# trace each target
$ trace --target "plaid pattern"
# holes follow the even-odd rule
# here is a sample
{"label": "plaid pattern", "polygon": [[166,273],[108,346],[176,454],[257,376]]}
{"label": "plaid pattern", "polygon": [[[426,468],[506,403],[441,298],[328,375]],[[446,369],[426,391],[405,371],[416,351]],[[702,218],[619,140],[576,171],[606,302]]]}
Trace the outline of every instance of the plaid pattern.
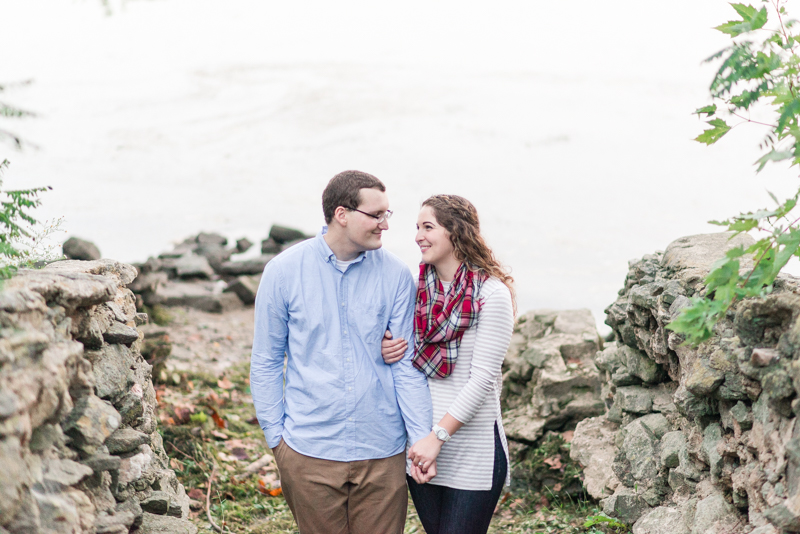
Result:
{"label": "plaid pattern", "polygon": [[431,265],[421,264],[415,309],[414,325],[415,345],[413,365],[429,377],[440,379],[446,378],[452,373],[455,366],[459,344],[466,329],[473,325],[480,310],[481,302],[478,297],[482,284],[486,278],[486,274],[470,270],[466,263],[462,263],[456,273],[448,292],[444,293],[443,287],[436,274],[435,268]]}

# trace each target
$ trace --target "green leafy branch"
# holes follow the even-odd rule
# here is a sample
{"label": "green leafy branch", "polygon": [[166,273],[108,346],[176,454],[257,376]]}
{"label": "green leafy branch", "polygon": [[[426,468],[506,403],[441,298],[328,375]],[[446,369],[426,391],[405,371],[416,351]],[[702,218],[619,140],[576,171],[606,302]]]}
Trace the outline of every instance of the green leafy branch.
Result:
{"label": "green leafy branch", "polygon": [[[695,110],[695,114],[706,117],[709,127],[694,140],[709,145],[716,143],[730,131],[741,124],[749,123],[767,126],[768,132],[759,147],[766,152],[755,162],[758,173],[769,163],[788,161],[792,167],[800,163],[800,98],[797,91],[800,80],[800,59],[796,52],[799,37],[791,32],[797,21],[786,19],[785,0],[763,0],[771,5],[777,16],[777,28],[767,30],[768,12],[766,7],[756,8],[751,5],[730,4],[741,19],[729,21],[715,28],[733,38],[732,44],[706,60],[722,62],[709,88],[713,103]],[[715,263],[705,280],[706,288],[703,296],[696,297],[667,328],[685,336],[687,344],[699,344],[712,336],[714,327],[726,314],[737,300],[765,295],[772,290],[772,285],[781,270],[793,256],[800,256],[800,217],[794,219],[788,215],[797,207],[800,190],[794,196],[781,203],[770,193],[778,207],[740,214],[725,221],[709,221],[737,235],[757,230],[762,237],[748,248],[741,246],[729,250],[724,258]],[[752,120],[746,115],[757,104],[771,111],[776,119],[771,123]],[[727,122],[732,118],[742,120],[734,125]]]}
{"label": "green leafy branch", "polygon": [[[39,193],[52,189],[49,187],[40,187],[32,189],[0,191],[1,198],[0,203],[0,280],[7,279],[14,275],[20,266],[29,266],[39,260],[56,259],[52,252],[52,247],[43,249],[42,246],[47,247],[45,242],[50,235],[58,231],[62,221],[61,219],[43,224],[30,215],[30,211],[39,206],[41,201],[38,197]],[[4,160],[0,165],[0,186],[2,186],[2,174],[9,164],[8,160]]]}

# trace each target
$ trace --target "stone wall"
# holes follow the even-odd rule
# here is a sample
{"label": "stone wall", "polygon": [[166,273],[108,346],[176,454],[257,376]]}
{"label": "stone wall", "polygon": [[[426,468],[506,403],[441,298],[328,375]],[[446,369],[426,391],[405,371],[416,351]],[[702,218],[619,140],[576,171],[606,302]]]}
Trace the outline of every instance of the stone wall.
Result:
{"label": "stone wall", "polygon": [[41,270],[25,271],[5,283],[0,294],[0,533],[31,532],[120,534],[129,532],[156,533],[193,533],[197,531],[188,521],[188,499],[170,468],[157,427],[156,400],[148,365],[140,355],[140,335],[136,327],[147,318],[136,312],[134,295],[126,287],[138,274],[131,266],[107,260],[57,262]]}
{"label": "stone wall", "polygon": [[656,253],[632,262],[620,296],[607,310],[606,323],[613,328],[617,340],[598,352],[595,361],[604,378],[602,396],[607,408],[606,414],[579,423],[570,454],[584,465],[585,488],[596,498],[603,499],[604,511],[632,525],[634,534],[750,533],[800,532],[800,425],[795,425],[800,406],[800,321],[800,298],[794,278],[782,275],[771,295],[738,303],[715,328],[714,337],[697,348],[684,345],[682,337],[664,328],[689,302],[690,297],[704,294],[704,278],[711,266],[729,247],[752,242],[746,235],[730,241],[728,233],[685,237],[670,244],[664,253]]}

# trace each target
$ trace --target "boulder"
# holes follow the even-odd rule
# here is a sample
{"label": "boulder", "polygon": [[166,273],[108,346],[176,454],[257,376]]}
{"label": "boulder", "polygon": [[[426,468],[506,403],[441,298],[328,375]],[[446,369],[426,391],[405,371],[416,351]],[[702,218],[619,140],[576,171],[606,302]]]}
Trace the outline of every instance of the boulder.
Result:
{"label": "boulder", "polygon": [[614,495],[603,500],[603,512],[607,515],[618,518],[622,522],[629,525],[634,523],[641,517],[650,510],[650,506],[638,495],[626,488],[619,488]]}
{"label": "boulder", "polygon": [[267,263],[272,260],[275,256],[274,254],[263,254],[260,256],[245,260],[223,262],[220,266],[219,273],[230,276],[253,275],[262,274]]}
{"label": "boulder", "polygon": [[87,454],[94,454],[107,438],[119,427],[121,420],[119,413],[108,403],[96,396],[92,395],[82,398],[76,403],[64,426],[64,433],[72,438],[72,443]]}
{"label": "boulder", "polygon": [[271,238],[267,238],[261,242],[261,251],[262,255],[275,255],[281,252],[282,248],[280,243]]}
{"label": "boulder", "polygon": [[683,516],[680,511],[674,508],[666,507],[658,507],[648,512],[638,519],[632,528],[633,534],[690,534],[690,530],[685,524]]}
{"label": "boulder", "polygon": [[236,253],[244,253],[252,247],[253,243],[246,238],[242,238],[236,241]]}
{"label": "boulder", "polygon": [[293,241],[305,239],[308,237],[303,232],[299,230],[277,225],[273,225],[270,229],[269,234],[269,238],[280,244],[284,244]]}
{"label": "boulder", "polygon": [[228,283],[227,288],[223,291],[233,293],[237,295],[243,304],[249,305],[254,304],[259,285],[261,278],[261,274],[249,276],[245,275],[240,276]]}
{"label": "boulder", "polygon": [[176,276],[180,278],[209,278],[213,276],[214,272],[208,260],[205,256],[192,253],[188,253],[174,260],[173,266]]}
{"label": "boulder", "polygon": [[609,421],[604,417],[595,417],[581,421],[576,427],[570,449],[570,457],[583,466],[583,483],[586,490],[594,499],[601,499],[607,497],[620,485],[614,473],[612,467],[615,454],[614,437],[619,426]]}
{"label": "boulder", "polygon": [[222,313],[229,310],[240,308],[242,304],[240,300],[235,294],[227,293],[215,293],[213,288],[203,284],[191,283],[169,283],[160,289],[158,294],[161,304],[165,306],[184,306],[214,313]]}
{"label": "boulder", "polygon": [[738,514],[733,506],[720,494],[712,494],[698,502],[691,531],[691,534],[705,534],[709,532],[714,524],[720,521],[731,521],[736,522]]}
{"label": "boulder", "polygon": [[77,260],[83,260],[87,261],[98,260],[102,257],[99,250],[92,242],[74,237],[72,237],[63,243],[62,248],[63,253],[68,259]]}

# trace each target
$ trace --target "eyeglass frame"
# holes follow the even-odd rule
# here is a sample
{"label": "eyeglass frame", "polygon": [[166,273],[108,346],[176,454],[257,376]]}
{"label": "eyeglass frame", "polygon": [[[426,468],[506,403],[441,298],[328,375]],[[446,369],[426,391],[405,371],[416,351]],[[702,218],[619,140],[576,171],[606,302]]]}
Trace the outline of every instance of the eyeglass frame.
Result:
{"label": "eyeglass frame", "polygon": [[343,208],[361,213],[377,220],[377,224],[381,224],[384,222],[389,220],[393,216],[393,211],[388,209],[384,212],[382,216],[374,215],[355,208],[350,207],[346,206],[342,206]]}

